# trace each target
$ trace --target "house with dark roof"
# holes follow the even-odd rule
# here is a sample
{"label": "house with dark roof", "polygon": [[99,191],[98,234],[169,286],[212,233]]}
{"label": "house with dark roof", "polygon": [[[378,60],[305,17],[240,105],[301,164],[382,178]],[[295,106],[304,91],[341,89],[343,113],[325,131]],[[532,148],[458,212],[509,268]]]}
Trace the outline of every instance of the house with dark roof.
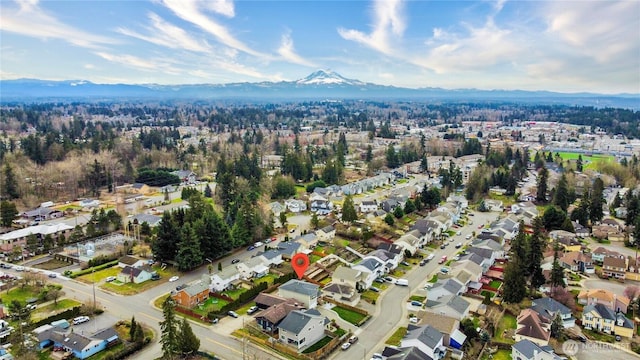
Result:
{"label": "house with dark roof", "polygon": [[575,272],[581,272],[591,274],[595,272],[595,268],[590,253],[584,253],[580,251],[573,251],[564,254],[559,260],[560,265],[561,265],[565,268]]}
{"label": "house with dark roof", "polygon": [[148,261],[133,256],[127,255],[125,255],[118,259],[118,266],[122,268],[123,268],[127,266],[136,267],[140,267],[144,265]]}
{"label": "house with dark roof", "polygon": [[515,340],[518,341],[525,339],[529,340],[541,346],[545,346],[548,345],[551,333],[550,329],[552,321],[546,318],[539,316],[537,312],[531,309],[523,309],[517,318],[517,326],[515,334]]}
{"label": "house with dark roof", "polygon": [[480,265],[483,269],[483,273],[486,273],[493,264],[498,257],[499,253],[490,249],[472,246],[466,249],[468,254],[474,254],[479,256],[484,259]]}
{"label": "house with dark roof", "polygon": [[281,258],[284,259],[290,259],[301,250],[301,244],[295,241],[288,241],[286,242],[282,241],[284,242],[279,242],[276,249],[275,250],[279,252],[281,254]]}
{"label": "house with dark roof", "polygon": [[367,288],[371,286],[376,278],[381,276],[385,274],[386,269],[382,261],[374,257],[364,259],[360,262],[352,267],[352,269],[359,271],[363,274],[362,280],[361,281],[364,287]]}
{"label": "house with dark roof", "polygon": [[335,236],[336,232],[336,230],[332,225],[328,225],[316,231],[315,233],[317,237],[317,241],[324,242],[328,242],[332,241]]}
{"label": "house with dark roof", "polygon": [[148,271],[143,268],[138,268],[126,265],[116,277],[117,280],[123,283],[128,283],[130,282],[138,284],[146,281],[151,279],[152,272]]}
{"label": "house with dark roof", "polygon": [[139,224],[147,223],[150,227],[154,227],[158,225],[162,221],[162,217],[157,215],[140,213],[142,214],[137,214],[133,216],[133,218],[132,223]]}
{"label": "house with dark roof", "polygon": [[79,359],[86,359],[93,355],[118,342],[119,340],[117,333],[114,328],[108,328],[100,331],[89,337],[76,332],[63,333],[65,332],[52,331],[48,333],[51,342],[53,342],[54,346],[59,346],[68,351],[72,352],[75,357]]}
{"label": "house with dark roof", "polygon": [[199,281],[190,285],[185,288],[181,289],[171,296],[177,304],[187,308],[191,308],[207,300],[209,296],[209,286],[203,282]]}
{"label": "house with dark roof", "polygon": [[434,283],[432,287],[427,291],[427,300],[437,301],[439,299],[445,296],[452,295],[458,296],[462,294],[465,288],[463,284],[452,278],[447,279],[441,279]]}
{"label": "house with dark roof", "polygon": [[281,322],[291,311],[298,310],[304,310],[304,306],[293,299],[284,299],[284,301],[273,305],[257,313],[255,316],[256,321],[262,330],[268,333],[274,333],[278,330],[278,326]]}
{"label": "house with dark roof", "polygon": [[589,237],[591,233],[588,228],[575,221],[572,223],[574,227],[574,232],[578,238],[585,238]]}
{"label": "house with dark roof", "polygon": [[178,171],[173,171],[172,174],[178,176],[178,177],[183,185],[191,185],[196,184],[197,180],[197,175],[193,172],[189,170],[176,170]]}
{"label": "house with dark roof", "polygon": [[582,324],[585,329],[594,330],[617,335],[628,338],[632,338],[634,331],[634,323],[624,315],[624,313],[614,311],[602,304],[593,304],[584,307],[582,317]]}
{"label": "house with dark roof", "polygon": [[[256,306],[260,309],[266,309],[277,304],[287,302],[288,299],[272,294],[263,292],[258,294],[254,300]],[[296,299],[291,299],[294,300]]]}
{"label": "house with dark roof", "polygon": [[418,348],[413,346],[409,347],[396,347],[386,346],[383,350],[382,355],[384,359],[389,360],[433,360],[431,357],[423,352]]}
{"label": "house with dark roof", "polygon": [[517,342],[512,346],[511,359],[514,360],[561,360],[566,359],[555,354],[551,346],[541,346],[527,339],[524,339]]}
{"label": "house with dark roof", "polygon": [[538,313],[542,317],[549,319],[552,321],[559,315],[562,320],[564,328],[569,328],[575,326],[575,319],[573,316],[571,309],[553,299],[548,297],[543,297],[545,298],[534,299],[532,303],[531,309]]}
{"label": "house with dark roof", "polygon": [[418,316],[421,318],[420,325],[428,325],[438,330],[443,335],[443,345],[457,349],[461,349],[467,338],[465,334],[460,331],[460,321],[457,319],[443,315],[431,313],[426,316]]}
{"label": "house with dark roof", "polygon": [[300,351],[302,351],[323,338],[326,325],[329,323],[329,319],[322,315],[315,309],[307,310],[293,310],[283,319],[277,327],[279,331],[279,340],[283,343],[293,347]]}
{"label": "house with dark roof", "polygon": [[396,254],[382,250],[374,250],[366,255],[364,259],[370,258],[374,258],[381,261],[385,267],[385,271],[386,273],[390,272],[395,269],[402,260],[401,254]]}
{"label": "house with dark roof", "polygon": [[378,210],[378,205],[376,201],[374,200],[363,200],[359,205],[359,211],[362,213],[369,213]]}
{"label": "house with dark roof", "polygon": [[343,302],[353,306],[356,306],[360,298],[359,293],[352,287],[348,285],[341,284],[335,283],[330,283],[322,288],[322,294],[327,297],[334,299],[337,301]]}
{"label": "house with dark roof", "polygon": [[320,294],[319,286],[308,282],[292,279],[278,288],[278,296],[285,298],[290,298],[295,299],[304,305],[308,309],[313,309],[317,307]]}
{"label": "house with dark roof", "polygon": [[401,341],[401,347],[405,348],[408,347],[414,347],[426,354],[432,359],[437,360],[442,359],[446,354],[446,348],[443,344],[443,336],[438,330],[433,327],[428,325],[420,326],[409,324],[407,328],[407,333]]}
{"label": "house with dark roof", "polygon": [[624,255],[620,253],[600,246],[591,252],[592,256],[592,260],[597,263],[602,264],[605,258],[607,257],[611,257],[623,259],[626,257]]}

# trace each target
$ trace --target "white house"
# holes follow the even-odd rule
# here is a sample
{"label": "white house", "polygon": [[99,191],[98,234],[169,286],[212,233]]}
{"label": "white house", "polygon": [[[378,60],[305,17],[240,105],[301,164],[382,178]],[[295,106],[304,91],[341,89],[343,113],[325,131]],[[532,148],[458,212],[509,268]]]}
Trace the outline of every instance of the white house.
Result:
{"label": "white house", "polygon": [[359,271],[363,274],[361,282],[361,288],[367,289],[371,286],[376,278],[382,276],[385,272],[385,267],[381,260],[372,257],[364,259],[360,262],[352,267],[352,269]]}
{"label": "white house", "polygon": [[332,274],[332,283],[348,286],[354,289],[359,290],[363,290],[362,285],[363,287],[363,272],[352,268],[341,265],[336,268]]}
{"label": "white house", "polygon": [[245,279],[258,278],[265,276],[269,273],[269,267],[265,265],[260,257],[254,257],[242,262],[238,263],[237,268],[240,273],[241,278]]}
{"label": "white house", "polygon": [[374,200],[363,200],[359,205],[359,211],[362,213],[369,213],[377,210],[378,209],[378,205],[376,201]]}
{"label": "white house", "polygon": [[401,341],[401,347],[416,347],[432,359],[437,360],[442,359],[446,354],[446,348],[443,344],[443,337],[442,333],[430,325],[422,326],[415,326],[410,324],[407,328],[407,332],[405,336]]}
{"label": "white house", "polygon": [[320,290],[319,286],[314,284],[303,281],[292,279],[278,288],[278,296],[285,298],[292,298],[301,302],[308,309],[313,309],[317,307]]}
{"label": "white house", "polygon": [[561,357],[555,354],[552,347],[548,346],[541,346],[529,340],[525,339],[515,343],[512,347],[511,359],[516,360],[561,360],[566,358]]}
{"label": "white house", "polygon": [[129,266],[125,266],[121,271],[116,277],[117,280],[123,283],[128,283],[132,282],[137,284],[150,280],[152,275],[151,272],[145,270],[141,268],[136,268]]}
{"label": "white house", "polygon": [[232,283],[240,278],[240,273],[235,266],[230,266],[225,268],[221,271],[212,275],[211,274],[210,290],[213,292],[221,292],[229,288]]}
{"label": "white house", "polygon": [[325,227],[316,231],[315,233],[317,237],[317,241],[328,242],[332,241],[335,236],[336,230],[332,225],[329,225]]}
{"label": "white house", "polygon": [[463,318],[467,317],[469,313],[470,303],[461,297],[456,295],[448,295],[442,297],[437,300],[433,301],[427,301],[426,307],[426,311],[432,313],[448,316],[454,318],[458,320],[462,320]]}
{"label": "white house", "polygon": [[379,249],[373,251],[366,255],[364,259],[371,258],[369,257],[374,257],[382,262],[386,268],[385,271],[387,273],[395,269],[398,265],[401,260],[400,254],[395,254],[385,250]]}
{"label": "white house", "polygon": [[289,199],[285,201],[285,205],[289,211],[290,211],[294,213],[299,213],[307,210],[307,207],[305,202],[300,200],[294,199]]}
{"label": "white house", "polygon": [[330,322],[327,318],[323,316],[315,309],[307,310],[293,310],[282,320],[278,326],[279,332],[279,340],[283,343],[294,347],[300,351],[314,344],[325,336],[324,331],[326,325]]}

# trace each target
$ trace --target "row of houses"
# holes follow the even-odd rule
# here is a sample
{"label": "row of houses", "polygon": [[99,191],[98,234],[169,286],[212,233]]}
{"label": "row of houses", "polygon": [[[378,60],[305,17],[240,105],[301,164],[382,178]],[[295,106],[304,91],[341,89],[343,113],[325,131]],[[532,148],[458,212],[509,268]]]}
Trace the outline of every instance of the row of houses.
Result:
{"label": "row of houses", "polygon": [[559,261],[564,268],[571,271],[589,274],[595,273],[595,264],[601,265],[603,277],[608,278],[621,279],[640,280],[640,259],[635,259],[630,256],[624,256],[623,254],[600,247],[589,253],[579,245],[574,246],[565,246],[565,250],[572,250],[563,254]]}

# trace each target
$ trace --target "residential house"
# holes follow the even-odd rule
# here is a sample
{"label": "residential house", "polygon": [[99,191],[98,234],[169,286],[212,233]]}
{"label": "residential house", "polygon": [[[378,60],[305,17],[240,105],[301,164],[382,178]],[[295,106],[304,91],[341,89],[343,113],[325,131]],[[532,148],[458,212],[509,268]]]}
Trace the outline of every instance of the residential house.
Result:
{"label": "residential house", "polygon": [[172,295],[172,299],[179,305],[184,306],[182,307],[192,308],[201,303],[207,300],[209,296],[209,286],[205,282],[199,281],[188,286],[178,291]]}
{"label": "residential house", "polygon": [[353,306],[357,306],[357,304],[360,299],[359,293],[356,290],[356,289],[348,285],[345,285],[331,282],[322,288],[322,292],[323,296],[334,299],[341,302],[346,303]]}
{"label": "residential house", "polygon": [[396,268],[401,260],[400,255],[382,250],[377,249],[373,251],[366,255],[364,259],[370,258],[374,258],[381,261],[385,267],[385,273],[389,273]]}
{"label": "residential house", "polygon": [[490,249],[477,247],[476,246],[472,246],[466,249],[468,254],[474,254],[479,256],[485,259],[481,265],[483,269],[483,273],[486,273],[489,269],[494,263],[501,251],[494,251]]}
{"label": "residential house", "polygon": [[588,228],[575,221],[572,223],[574,227],[574,232],[578,238],[588,238],[591,234]]}
{"label": "residential house", "polygon": [[420,239],[411,233],[406,233],[399,238],[399,239],[394,242],[394,244],[402,248],[403,248],[403,252],[407,250],[410,254],[414,255],[420,247]]}
{"label": "residential house", "polygon": [[304,307],[294,299],[283,299],[285,301],[273,305],[255,314],[256,321],[262,330],[268,333],[274,333],[278,328],[278,326],[281,322],[291,311],[298,310],[304,310]]}
{"label": "residential house", "polygon": [[280,254],[283,260],[287,259],[289,260],[296,254],[304,249],[301,243],[294,241],[288,241],[286,242],[279,242],[275,250]]}
{"label": "residential house", "polygon": [[610,257],[605,257],[603,261],[602,270],[602,274],[606,277],[612,277],[618,279],[624,279],[626,274],[627,265],[626,263],[626,259],[622,258]]}
{"label": "residential house", "polygon": [[259,309],[263,310],[278,304],[290,301],[294,303],[298,303],[298,301],[294,299],[288,299],[269,293],[265,293],[263,292],[258,294],[254,300],[255,304]]}
{"label": "residential house", "polygon": [[447,350],[443,342],[443,336],[440,331],[433,327],[428,325],[420,326],[409,324],[407,328],[407,333],[401,341],[401,347],[405,348],[408,347],[414,347],[426,354],[432,359],[437,360],[442,359],[446,354]]}
{"label": "residential house", "polygon": [[382,261],[374,257],[370,257],[364,259],[357,264],[351,267],[353,269],[362,272],[362,277],[361,284],[362,288],[366,289],[370,287],[375,279],[385,274],[385,267]]}
{"label": "residential house", "polygon": [[495,212],[500,212],[504,211],[504,206],[503,202],[499,200],[485,199],[484,202],[485,207],[488,211]]}
{"label": "residential house", "polygon": [[331,283],[338,284],[350,287],[358,291],[361,291],[367,289],[366,285],[363,281],[363,272],[352,268],[340,265],[334,271],[332,275],[332,279]]}
{"label": "residential house", "polygon": [[460,261],[453,263],[450,274],[451,274],[453,279],[464,285],[463,293],[467,291],[471,288],[472,289],[479,289],[483,285],[479,282],[482,276],[482,267],[479,265],[471,261]]}
{"label": "residential house", "polygon": [[395,199],[391,198],[387,199],[386,199],[381,202],[380,206],[385,212],[389,213],[394,211],[396,207],[400,206],[399,202]]}
{"label": "residential house", "polygon": [[473,242],[473,247],[479,249],[487,249],[493,252],[492,259],[501,259],[505,257],[505,254],[503,245],[492,238],[487,238],[485,239],[478,239]]}
{"label": "residential house", "polygon": [[162,221],[162,217],[160,216],[155,215],[151,214],[140,213],[133,216],[132,220],[132,224],[137,224],[142,225],[143,223],[147,223],[150,227],[154,227],[158,225]]}
{"label": "residential house", "polygon": [[38,222],[41,221],[50,220],[63,217],[64,213],[61,211],[56,209],[45,207],[40,207],[33,210],[22,213],[21,217],[25,219]]}
{"label": "residential house", "polygon": [[509,216],[501,220],[492,226],[489,231],[494,234],[505,240],[513,240],[519,231],[519,220],[511,214]]}
{"label": "residential house", "polygon": [[446,198],[447,203],[451,203],[455,204],[461,209],[467,209],[469,204],[468,201],[465,196],[461,195],[450,195]]}
{"label": "residential house", "polygon": [[575,326],[575,319],[573,316],[571,309],[553,299],[548,297],[533,300],[531,308],[533,310],[539,314],[539,316],[544,317],[553,321],[558,315],[562,320],[564,328],[569,328]]}
{"label": "residential house", "polygon": [[578,295],[578,303],[586,306],[587,305],[602,304],[613,311],[620,311],[624,313],[627,313],[630,300],[625,296],[616,294],[608,290],[600,289],[592,289],[588,290],[582,290]]}
{"label": "residential house", "polygon": [[142,195],[148,194],[151,192],[151,188],[147,185],[142,183],[135,183],[130,186],[130,188],[131,192]]}
{"label": "residential house", "polygon": [[323,316],[315,309],[307,310],[293,310],[282,320],[278,326],[279,334],[279,340],[283,343],[295,347],[299,352],[314,344],[325,336],[324,332],[325,326],[329,323],[329,319]]}
{"label": "residential house", "polygon": [[310,211],[319,215],[326,215],[331,212],[333,208],[333,204],[326,198],[314,193],[310,197]]}
{"label": "residential house", "polygon": [[128,283],[132,282],[138,284],[150,280],[152,275],[152,271],[149,271],[143,268],[138,268],[129,266],[125,266],[121,271],[116,277],[117,280],[123,283]]}
{"label": "residential house", "polygon": [[395,243],[391,243],[381,242],[376,248],[376,249],[383,250],[390,252],[399,256],[401,262],[404,257],[404,249],[400,246]]}
{"label": "residential house", "polygon": [[59,346],[67,351],[72,352],[75,357],[79,359],[85,359],[104,350],[110,345],[119,341],[117,334],[113,328],[108,328],[97,333],[92,336],[86,336],[77,332],[71,332],[67,333],[55,331],[49,333],[50,339],[54,346]]}
{"label": "residential house", "polygon": [[484,273],[488,271],[489,270],[491,265],[493,264],[489,258],[484,258],[484,257],[474,253],[469,253],[463,256],[462,256],[458,262],[464,262],[469,261],[474,263],[482,268],[482,272]]}
{"label": "residential house", "polygon": [[452,295],[457,296],[461,295],[465,289],[464,285],[452,278],[447,279],[441,279],[436,282],[432,286],[427,292],[427,300],[436,301],[446,296]]}
{"label": "residential house", "polygon": [[293,213],[299,213],[307,210],[307,206],[305,202],[301,200],[293,199],[289,199],[285,201],[285,205],[288,210]]}
{"label": "residential house", "polygon": [[319,286],[308,282],[292,279],[278,288],[278,296],[285,298],[292,298],[297,300],[301,303],[308,309],[315,309],[318,304],[318,299],[320,295],[320,291]]}
{"label": "residential house", "polygon": [[6,253],[11,252],[14,247],[18,247],[21,248],[26,246],[28,237],[34,235],[41,244],[44,239],[47,235],[49,235],[56,240],[60,236],[67,237],[72,232],[73,227],[63,223],[59,223],[57,224],[41,224],[20,229],[9,232],[8,233],[0,234],[0,250]]}
{"label": "residential house", "polygon": [[456,295],[448,295],[442,297],[435,301],[431,300],[426,300],[426,312],[448,316],[460,320],[468,316],[469,313],[470,303],[461,297]]}
{"label": "residential house", "polygon": [[592,251],[592,260],[597,263],[602,264],[606,256],[607,257],[612,257],[622,259],[626,258],[625,257],[624,255],[615,251],[607,249],[603,247],[599,247]]}
{"label": "residential house", "polygon": [[220,271],[211,275],[210,290],[212,292],[221,292],[231,287],[232,283],[240,279],[240,273],[237,268],[237,267],[232,265],[224,268]]}
{"label": "residential house", "polygon": [[541,346],[545,346],[548,345],[551,333],[550,329],[552,320],[542,317],[535,311],[531,309],[523,309],[517,318],[517,325],[515,335],[515,342],[525,339],[529,340]]}
{"label": "residential house", "polygon": [[568,252],[581,251],[582,245],[577,239],[577,234],[563,230],[554,230],[549,232],[549,235],[552,240],[558,243],[562,247],[564,252]]}
{"label": "residential house", "polygon": [[632,338],[634,331],[634,323],[623,315],[625,314],[621,312],[616,312],[610,309],[606,306],[602,304],[586,305],[583,310],[582,321],[583,327],[590,330],[600,331],[605,333],[618,335],[622,337]]}
{"label": "residential house", "polygon": [[575,272],[580,272],[584,273],[591,274],[595,272],[595,268],[592,262],[591,254],[578,251],[572,251],[574,252],[565,253],[559,260],[560,264],[565,268]]}
{"label": "residential house", "polygon": [[237,264],[236,267],[240,274],[240,278],[246,280],[254,278],[260,278],[266,276],[269,272],[269,267],[264,264],[261,257],[254,257]]}
{"label": "residential house", "polygon": [[420,325],[428,325],[438,330],[443,335],[443,345],[457,349],[461,349],[467,338],[465,334],[460,331],[460,321],[454,318],[433,313],[426,316],[421,317]]}
{"label": "residential house", "polygon": [[332,225],[328,225],[316,231],[315,233],[318,242],[329,242],[333,240],[335,236],[336,232],[336,230]]}
{"label": "residential house", "polygon": [[423,352],[418,348],[413,346],[409,347],[386,346],[381,354],[383,359],[390,360],[433,360],[431,357]]}
{"label": "residential house", "polygon": [[605,218],[607,219],[603,219],[600,223],[601,225],[605,225],[613,228],[618,231],[622,231],[623,230],[623,226],[616,220],[611,218]]}
{"label": "residential house", "polygon": [[172,174],[178,176],[183,186],[184,185],[193,185],[197,183],[197,175],[193,172],[189,170],[176,170],[178,171],[173,171]]}
{"label": "residential house", "polygon": [[319,239],[315,232],[311,232],[303,234],[302,234],[296,237],[293,241],[300,244],[301,248],[306,249],[311,249],[315,248],[318,243]]}
{"label": "residential house", "polygon": [[264,252],[260,252],[256,254],[256,258],[259,258],[265,266],[277,266],[283,263],[284,261],[282,258],[282,253],[275,249],[270,249]]}
{"label": "residential house", "polygon": [[277,202],[272,202],[268,204],[268,206],[270,210],[273,214],[276,219],[279,219],[280,213],[285,212],[286,212],[287,208],[286,206],[281,203],[276,201]]}
{"label": "residential house", "polygon": [[378,210],[378,206],[377,201],[373,200],[363,200],[359,205],[359,211],[362,213],[369,213]]}
{"label": "residential house", "polygon": [[96,199],[84,199],[80,201],[79,202],[79,206],[84,210],[90,210],[96,208],[100,206],[100,201]]}
{"label": "residential house", "polygon": [[124,256],[118,259],[118,266],[122,268],[127,267],[125,266],[137,267],[141,267],[147,263],[147,260],[140,259],[136,257],[127,255]]}
{"label": "residential house", "polygon": [[555,354],[551,346],[541,346],[527,339],[523,339],[515,343],[511,348],[511,360],[562,360],[566,358],[562,357]]}

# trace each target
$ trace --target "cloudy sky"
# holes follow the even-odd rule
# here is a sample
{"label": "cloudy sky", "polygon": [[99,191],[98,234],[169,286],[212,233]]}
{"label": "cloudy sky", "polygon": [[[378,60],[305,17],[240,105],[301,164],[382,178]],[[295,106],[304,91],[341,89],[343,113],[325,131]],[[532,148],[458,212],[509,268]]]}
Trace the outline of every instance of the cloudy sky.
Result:
{"label": "cloudy sky", "polygon": [[331,69],[346,77],[373,83],[415,88],[422,87],[545,90],[567,92],[640,93],[640,1],[446,1],[358,0],[340,1],[312,0],[259,1],[233,0],[72,1],[2,0],[0,4],[0,77],[4,79],[27,78],[88,80],[99,83],[153,83],[166,84],[252,82],[301,79],[317,69]]}

